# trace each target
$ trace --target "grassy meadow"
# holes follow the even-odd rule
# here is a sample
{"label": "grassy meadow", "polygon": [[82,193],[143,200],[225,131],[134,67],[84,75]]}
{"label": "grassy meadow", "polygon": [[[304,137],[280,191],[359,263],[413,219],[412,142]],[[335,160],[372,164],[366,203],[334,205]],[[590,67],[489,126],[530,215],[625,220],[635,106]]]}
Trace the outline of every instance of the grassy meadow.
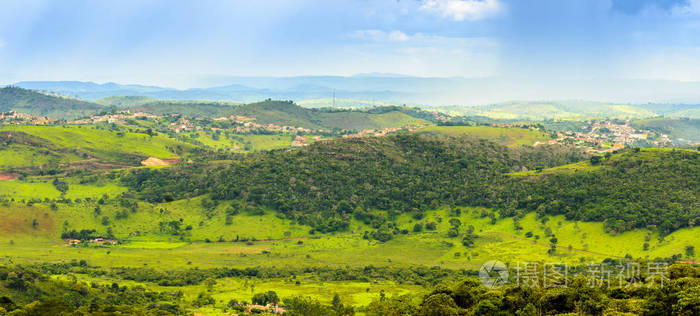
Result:
{"label": "grassy meadow", "polygon": [[53,166],[73,164],[84,165],[110,165],[114,167],[121,165],[137,165],[141,160],[151,156],[163,159],[179,158],[178,152],[193,148],[192,145],[161,135],[150,136],[143,133],[102,129],[85,125],[68,125],[64,126],[0,126],[0,132],[5,132],[10,135],[17,132],[26,134],[20,142],[11,144],[0,148],[0,170],[10,170],[22,168],[34,168],[44,166]]}
{"label": "grassy meadow", "polygon": [[[202,201],[207,196],[156,204],[138,202],[137,212],[129,212],[127,218],[118,218],[118,212],[125,210],[110,198],[126,190],[117,183],[105,180],[81,185],[77,179],[65,178],[69,186],[66,196],[74,200],[71,204],[39,202],[28,205],[18,199],[53,199],[61,196],[48,179],[35,177],[25,181],[13,180],[0,182],[2,192],[12,191],[16,201],[0,204],[0,264],[67,263],[84,260],[91,266],[107,270],[120,267],[134,267],[168,271],[196,268],[308,267],[361,268],[368,266],[409,268],[418,266],[476,270],[487,260],[499,260],[511,265],[530,261],[578,264],[599,262],[606,258],[621,258],[627,255],[650,259],[682,253],[687,245],[700,246],[700,227],[681,229],[660,239],[656,232],[640,229],[616,235],[607,234],[602,223],[568,221],[562,216],[549,216],[545,222],[531,212],[519,221],[521,229],[516,229],[512,218],[501,218],[492,223],[490,218],[481,216],[482,208],[458,208],[459,214],[445,207],[427,212],[424,218],[417,220],[404,213],[391,220],[400,229],[408,230],[408,234],[398,234],[386,243],[363,238],[363,233],[374,229],[354,219],[348,231],[328,234],[310,233],[311,228],[279,217],[272,210],[265,210],[263,215],[254,215],[242,210],[227,221],[225,212],[232,206],[226,201],[211,209],[204,209]],[[311,272],[288,278],[266,278],[232,277],[217,279],[210,290],[204,283],[176,287],[187,301],[193,300],[202,292],[210,293],[218,302],[214,305],[191,310],[204,315],[219,315],[223,313],[221,307],[230,300],[247,301],[255,293],[274,290],[282,297],[305,295],[329,304],[332,292],[340,294],[348,305],[363,306],[378,298],[381,292],[388,296],[408,294],[423,295],[429,288],[418,285],[385,280],[323,281]],[[120,245],[106,246],[93,244],[69,246],[60,237],[62,232],[72,229],[93,229],[104,235],[109,228],[120,241]],[[132,281],[107,275],[100,276],[75,273],[68,276],[53,276],[101,284],[116,282],[130,286],[139,285],[151,290],[172,292],[175,288],[154,283]],[[447,233],[452,219],[461,221],[460,232],[465,232],[470,224],[478,237],[472,247],[463,246],[460,238],[450,238]],[[159,222],[177,221],[190,228],[184,239],[162,230]],[[556,254],[548,254],[550,236],[546,236],[548,230],[559,239]],[[413,232],[414,224],[436,222],[436,230]],[[648,238],[649,248],[645,251],[642,246]],[[94,212],[99,206],[100,214]]]}

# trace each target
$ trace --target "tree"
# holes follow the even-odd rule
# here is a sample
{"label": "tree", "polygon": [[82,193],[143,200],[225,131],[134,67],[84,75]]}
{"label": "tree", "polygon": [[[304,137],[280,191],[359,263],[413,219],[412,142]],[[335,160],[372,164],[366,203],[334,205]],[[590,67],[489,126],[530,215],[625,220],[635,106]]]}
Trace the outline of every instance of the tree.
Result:
{"label": "tree", "polygon": [[413,228],[413,232],[421,232],[423,230],[423,226],[422,223],[416,223]]}
{"label": "tree", "polygon": [[685,251],[686,257],[691,258],[695,256],[695,251],[694,247],[695,246],[689,245],[685,247]]}
{"label": "tree", "polygon": [[422,316],[459,316],[459,309],[452,298],[448,295],[444,293],[438,293],[426,297],[420,306],[416,314]]}
{"label": "tree", "polygon": [[253,304],[262,305],[267,305],[268,303],[272,304],[276,304],[280,301],[278,296],[276,292],[272,291],[268,291],[268,292],[261,293],[257,293],[253,295],[252,300],[251,300]]}

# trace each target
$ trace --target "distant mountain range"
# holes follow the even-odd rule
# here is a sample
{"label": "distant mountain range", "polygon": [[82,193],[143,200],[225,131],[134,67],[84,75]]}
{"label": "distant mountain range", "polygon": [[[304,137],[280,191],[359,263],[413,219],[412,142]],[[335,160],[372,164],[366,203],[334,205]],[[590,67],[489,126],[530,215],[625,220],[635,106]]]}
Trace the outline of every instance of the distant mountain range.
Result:
{"label": "distant mountain range", "polygon": [[[277,100],[297,100],[296,104],[306,108],[321,108],[330,107],[364,109],[405,104],[391,99],[402,96],[409,100],[411,95],[419,97],[429,90],[443,90],[456,89],[466,79],[456,78],[423,78],[392,76],[373,77],[368,75],[351,77],[315,77],[265,78],[253,77],[239,80],[247,85],[236,83],[230,85],[210,88],[181,90],[151,86],[69,81],[51,82],[21,82],[0,91],[0,110],[12,109],[38,115],[64,119],[77,117],[114,107],[127,108],[145,108],[157,114],[179,113],[191,116],[214,116],[231,112],[232,107],[247,103],[253,103],[268,99]],[[456,115],[507,121],[562,119],[560,120],[605,118],[636,119],[661,116],[668,117],[700,118],[700,104],[666,103],[653,103],[633,104],[571,100],[567,101],[513,101],[480,106],[446,105],[429,105],[413,102],[409,106]],[[344,89],[334,91],[329,86],[338,86]],[[370,87],[375,90],[361,90]]]}
{"label": "distant mountain range", "polygon": [[371,73],[351,76],[243,77],[232,77],[218,78],[214,82],[225,83],[212,87],[184,89],[178,89],[143,85],[70,81],[25,81],[14,84],[23,88],[57,92],[86,100],[94,100],[111,96],[143,96],[157,99],[226,101],[248,103],[268,99],[299,101],[313,99],[326,99],[330,107],[334,94],[337,99],[367,100],[371,102],[387,102],[395,104],[442,106],[450,105],[469,106],[498,103],[508,100],[593,100],[626,104],[666,103],[673,104],[700,104],[700,82],[684,82],[657,80],[623,79],[575,79],[544,82],[535,80],[525,81],[508,78],[415,77],[392,74],[377,74]]}

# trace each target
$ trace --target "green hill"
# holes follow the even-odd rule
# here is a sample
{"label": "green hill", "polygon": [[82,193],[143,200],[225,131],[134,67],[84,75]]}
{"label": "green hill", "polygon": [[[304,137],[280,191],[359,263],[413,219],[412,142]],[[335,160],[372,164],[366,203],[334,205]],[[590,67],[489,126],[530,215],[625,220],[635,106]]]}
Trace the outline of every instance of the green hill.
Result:
{"label": "green hill", "polygon": [[684,144],[695,144],[700,143],[700,119],[674,118],[651,118],[653,119],[638,120],[632,121],[630,125],[637,129],[647,130],[661,134],[667,134],[675,143]]}
{"label": "green hill", "polygon": [[178,153],[182,153],[194,146],[160,135],[151,136],[143,132],[139,133],[127,131],[99,129],[93,126],[5,126],[0,128],[0,170],[7,171],[18,170],[36,171],[38,167],[45,172],[52,170],[76,168],[114,168],[122,166],[140,166],[141,161],[151,156],[163,159],[178,158]]}
{"label": "green hill", "polygon": [[161,100],[157,100],[152,102],[145,102],[141,104],[130,107],[131,110],[136,111],[143,111],[161,115],[176,113],[189,117],[217,117],[230,115],[238,105],[237,103],[208,101],[183,101]]}
{"label": "green hill", "polygon": [[4,112],[12,110],[23,113],[49,117],[55,119],[71,119],[95,113],[105,108],[101,105],[70,98],[46,94],[31,90],[15,87],[0,88],[0,111]]}
{"label": "green hill", "polygon": [[655,225],[661,232],[667,233],[681,227],[693,226],[692,219],[699,217],[700,197],[696,175],[700,173],[700,152],[687,150],[651,150],[631,151],[611,156],[589,168],[573,169],[561,168],[567,172],[545,172],[524,178],[508,176],[514,171],[529,170],[558,166],[581,159],[582,154],[560,146],[515,147],[510,148],[469,137],[450,138],[419,135],[400,135],[375,138],[323,142],[298,151],[286,151],[252,156],[239,160],[217,173],[207,173],[206,178],[199,176],[200,170],[144,170],[126,178],[125,183],[152,201],[161,201],[170,195],[181,198],[195,191],[211,193],[214,199],[228,200],[242,197],[247,201],[279,211],[287,217],[313,226],[322,231],[342,230],[348,223],[346,216],[352,213],[357,217],[373,216],[373,210],[418,214],[427,209],[436,207],[447,201],[464,206],[484,206],[492,208],[502,216],[517,216],[523,212],[535,211],[542,215],[564,215],[569,219],[605,222],[613,233]]}
{"label": "green hill", "polygon": [[531,146],[537,142],[546,143],[551,137],[546,133],[530,129],[520,128],[507,128],[484,126],[428,126],[417,131],[417,133],[440,134],[450,136],[470,136],[485,139],[501,144],[509,146],[515,146],[526,145]]}
{"label": "green hill", "polygon": [[680,227],[693,227],[700,214],[700,152],[692,150],[678,149],[641,149],[637,148],[617,155],[591,158],[590,162],[583,162],[573,165],[566,165],[540,171],[532,171],[517,174],[513,181],[504,181],[506,187],[493,199],[506,202],[494,203],[505,210],[507,215],[517,215],[518,211],[514,209],[508,210],[509,203],[520,209],[537,212],[539,214],[556,214],[565,215],[568,219],[588,221],[603,221],[610,232],[620,232],[636,228],[654,228],[664,233],[668,233]]}
{"label": "green hill", "polygon": [[[0,181],[0,307],[18,314],[20,305],[30,315],[58,314],[57,310],[133,314],[227,314],[255,295],[275,291],[290,309],[293,296],[304,295],[318,304],[339,304],[327,293],[338,293],[344,304],[372,312],[378,305],[401,300],[413,310],[422,307],[421,298],[448,293],[464,306],[466,294],[492,295],[490,302],[520,302],[508,311],[521,310],[527,301],[544,302],[544,313],[580,312],[577,303],[562,303],[560,291],[605,291],[615,301],[607,304],[606,311],[619,311],[621,303],[631,306],[656,302],[658,292],[692,297],[693,278],[681,278],[678,272],[693,275],[697,272],[690,266],[672,267],[668,288],[592,288],[579,278],[570,279],[571,288],[537,289],[507,288],[487,290],[472,277],[487,260],[499,260],[513,267],[520,262],[553,262],[569,264],[572,273],[601,262],[614,266],[638,257],[643,272],[647,261],[695,260],[694,249],[700,245],[700,229],[694,222],[698,216],[699,152],[688,150],[630,150],[603,158],[588,159],[577,149],[559,146],[506,146],[451,130],[456,136],[437,134],[405,134],[382,137],[321,141],[304,148],[241,155],[201,152],[190,161],[163,168],[135,168],[107,172],[96,170]],[[101,160],[129,154],[174,157],[173,144],[157,136],[81,127],[22,127],[22,131],[2,130],[23,140],[13,143],[65,155],[64,149],[76,148]],[[52,297],[66,298],[73,305],[62,305]],[[486,314],[481,307],[469,309],[469,314]],[[117,244],[101,241],[98,237],[117,240]]]}
{"label": "green hill", "polygon": [[700,119],[700,108],[691,108],[693,109],[688,109],[682,110],[675,112],[669,114],[668,116],[674,117],[687,118],[696,119]]}
{"label": "green hill", "polygon": [[112,96],[106,97],[93,101],[96,103],[106,106],[125,107],[132,107],[141,106],[150,103],[156,102],[159,100],[148,97],[142,96]]}
{"label": "green hill", "polygon": [[321,98],[319,99],[311,99],[299,101],[298,100],[297,104],[303,107],[310,108],[332,108],[334,103],[336,108],[347,108],[358,109],[378,107],[387,106],[394,106],[398,105],[394,102],[375,101],[369,100],[354,99],[340,98],[332,99],[334,98]]}
{"label": "green hill", "polygon": [[571,119],[614,118],[628,119],[652,117],[657,115],[655,113],[644,108],[628,105],[581,101],[555,101],[551,102],[529,101],[516,101],[512,102],[502,103],[483,106],[465,107],[458,109],[453,107],[449,110],[454,111],[459,110],[461,115],[476,116],[482,116],[494,119],[519,120]]}
{"label": "green hill", "polygon": [[256,123],[298,126],[315,129],[323,128],[328,129],[348,129],[352,130],[385,128],[392,127],[402,127],[407,125],[430,124],[427,120],[413,116],[397,110],[381,111],[367,111],[320,109],[308,109],[299,106],[290,101],[266,101],[257,103],[247,104],[233,109],[232,114],[256,117]]}

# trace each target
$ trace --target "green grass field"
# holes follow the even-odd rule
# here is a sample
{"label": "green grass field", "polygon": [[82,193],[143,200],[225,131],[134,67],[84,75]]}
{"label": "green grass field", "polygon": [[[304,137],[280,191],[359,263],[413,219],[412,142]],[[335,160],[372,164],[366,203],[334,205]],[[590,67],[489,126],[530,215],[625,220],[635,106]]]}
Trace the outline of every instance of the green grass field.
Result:
{"label": "green grass field", "polygon": [[55,146],[59,148],[75,148],[98,154],[113,155],[120,153],[131,153],[162,158],[171,158],[177,156],[166,147],[172,147],[183,144],[164,136],[149,136],[144,134],[125,132],[120,136],[117,132],[97,129],[90,126],[21,126],[9,128],[7,127],[0,128],[0,130],[9,130],[23,132],[49,141]]}
{"label": "green grass field", "polygon": [[31,146],[23,144],[11,144],[0,149],[0,170],[31,167],[49,164],[53,162],[63,164],[82,160],[83,158],[73,153],[65,153]]}
{"label": "green grass field", "polygon": [[[223,203],[210,213],[202,208],[201,197],[161,204],[139,203],[138,211],[123,219],[114,219],[120,207],[109,202],[99,205],[95,200],[106,191],[93,188],[93,202],[74,203],[70,205],[59,204],[57,210],[51,210],[46,202],[29,206],[15,202],[0,207],[0,243],[0,262],[17,264],[70,262],[74,260],[86,260],[90,265],[108,269],[112,267],[144,267],[159,270],[179,270],[197,267],[202,269],[220,267],[349,267],[382,266],[393,267],[438,266],[451,269],[477,269],[487,260],[499,260],[512,265],[525,262],[564,262],[575,264],[599,262],[606,258],[621,258],[627,255],[651,259],[682,253],[687,245],[700,246],[700,227],[681,229],[661,239],[655,232],[636,230],[613,236],[605,232],[602,223],[568,221],[561,216],[551,216],[544,225],[532,212],[520,220],[521,230],[516,230],[511,218],[499,219],[493,225],[488,217],[480,217],[481,208],[460,208],[462,215],[450,217],[448,209],[444,208],[428,212],[425,218],[418,221],[405,214],[393,220],[400,228],[411,229],[415,223],[437,222],[437,230],[395,235],[389,242],[362,239],[362,233],[373,229],[354,220],[348,232],[329,234],[309,234],[310,227],[293,223],[267,210],[263,216],[243,213],[233,216],[231,224],[226,226],[224,211],[229,204]],[[231,278],[217,279],[211,293],[220,307],[230,300],[248,301],[254,293],[273,290],[283,297],[306,295],[328,302],[333,293],[339,293],[347,303],[362,307],[377,298],[382,290],[389,296],[404,294],[424,294],[426,287],[387,281],[354,281],[332,282],[320,280],[312,274],[303,274],[293,280],[286,278]],[[60,233],[67,229],[96,229],[103,234],[109,226],[123,243],[115,246],[67,246],[60,238]],[[470,224],[478,237],[473,247],[462,246],[460,238],[448,238],[449,220],[460,219],[462,233]],[[174,289],[150,283],[75,274],[79,280],[108,284],[141,285],[152,290],[166,291]],[[184,241],[159,229],[159,221],[179,221],[194,228]],[[193,300],[200,292],[207,291],[204,284],[179,287],[187,300]],[[554,255],[548,255],[549,243],[545,231],[547,226],[559,240],[557,251]],[[208,307],[194,310],[199,313],[215,315],[222,311]],[[232,242],[236,237],[257,239],[249,242]],[[648,251],[643,249],[646,234],[650,235]],[[100,223],[103,216],[111,218],[107,226]],[[102,208],[99,216],[94,216],[94,207]],[[35,228],[32,224],[33,220],[39,221]],[[216,242],[221,236],[226,242]]]}
{"label": "green grass field", "polygon": [[[138,163],[138,159],[153,156],[163,159],[179,157],[175,151],[189,149],[193,146],[162,135],[151,136],[140,133],[111,131],[88,126],[4,126],[0,128],[0,132],[22,132],[32,137],[33,145],[25,144],[14,144],[0,148],[0,170],[15,168],[37,167],[47,164],[63,164],[83,162],[88,163],[95,162],[133,165]],[[84,152],[87,156],[79,154]]]}
{"label": "green grass field", "polygon": [[[220,205],[210,218],[198,199],[151,205],[140,203],[138,213],[130,214],[127,219],[115,219],[119,207],[107,203],[101,206],[101,215],[92,214],[97,202],[74,203],[68,206],[60,204],[57,210],[50,210],[45,203],[28,206],[18,203],[0,208],[0,216],[15,224],[0,227],[0,236],[5,240],[13,239],[16,243],[0,250],[0,255],[24,262],[57,262],[78,258],[83,258],[101,266],[140,265],[146,264],[163,269],[185,268],[189,262],[201,267],[214,267],[220,265],[248,266],[294,264],[315,264],[336,266],[391,265],[405,266],[418,265],[438,265],[450,268],[478,268],[485,259],[498,259],[505,262],[524,261],[539,261],[590,262],[607,258],[619,258],[628,255],[646,258],[666,257],[683,252],[685,245],[700,245],[700,228],[682,229],[660,239],[654,231],[636,230],[613,236],[605,232],[602,223],[566,221],[562,216],[554,216],[544,225],[530,213],[519,222],[523,230],[515,230],[512,218],[500,219],[492,226],[488,217],[481,218],[477,214],[478,209],[466,208],[458,218],[462,223],[462,232],[471,224],[479,237],[474,248],[461,246],[461,239],[447,237],[450,217],[444,209],[432,211],[421,222],[435,221],[438,230],[400,235],[385,243],[362,239],[362,233],[370,228],[360,223],[354,223],[349,232],[324,235],[309,235],[309,227],[278,218],[270,211],[262,216],[242,214],[234,216],[230,225],[226,225],[222,211],[226,205]],[[59,237],[65,226],[74,229],[95,229],[103,234],[109,226],[125,244],[107,249],[65,247]],[[191,225],[192,229],[184,241],[159,230],[159,222],[180,220],[184,226]],[[549,243],[545,231],[547,226],[559,240],[559,250],[552,256],[547,254]],[[417,221],[405,215],[394,220],[398,226],[410,230]],[[52,249],[52,253],[37,256],[36,247]],[[252,243],[232,242],[237,236],[241,238],[256,238]],[[642,250],[647,233],[651,235],[649,251]],[[111,218],[107,226],[100,223],[103,216]],[[38,227],[31,227],[32,219],[37,219]],[[527,232],[532,232],[533,238],[525,237]],[[143,256],[142,260],[132,261],[137,256]],[[221,237],[227,242],[215,242]],[[167,263],[162,262],[163,258],[169,258]]]}
{"label": "green grass field", "polygon": [[[202,196],[164,203],[138,202],[135,213],[111,198],[128,190],[118,182],[117,170],[109,173],[58,177],[69,185],[64,196],[53,186],[54,176],[37,176],[0,182],[0,264],[70,263],[76,260],[86,260],[90,266],[106,270],[119,267],[143,267],[161,271],[216,268],[291,267],[363,268],[367,266],[400,268],[429,267],[476,270],[487,260],[499,260],[510,265],[532,261],[577,264],[598,263],[607,258],[665,258],[684,253],[687,246],[700,247],[700,227],[679,229],[662,238],[655,230],[639,229],[615,235],[607,233],[602,222],[578,222],[566,220],[563,216],[549,216],[545,222],[533,213],[526,214],[518,223],[523,229],[516,229],[512,218],[499,218],[493,224],[490,218],[481,216],[483,209],[476,207],[459,208],[459,216],[444,206],[430,211],[419,221],[405,213],[389,220],[409,233],[395,235],[387,243],[363,238],[364,233],[375,229],[354,219],[347,231],[327,234],[311,233],[311,227],[285,219],[272,210],[264,209],[262,215],[253,215],[243,210],[227,219],[227,213],[234,204],[223,200],[215,208],[205,209]],[[254,293],[273,290],[280,296],[307,295],[328,303],[334,292],[340,294],[348,305],[362,306],[378,298],[381,291],[390,296],[406,294],[423,295],[430,287],[379,279],[348,281],[324,281],[312,273],[303,273],[291,278],[220,278],[210,292],[217,301],[216,308],[208,307],[192,310],[205,315],[221,315],[223,305],[230,300],[249,301]],[[114,132],[83,127],[27,127],[20,130],[53,143],[61,159],[79,159],[83,157],[65,155],[61,148],[84,148],[108,158],[123,151],[164,158],[175,157],[172,146],[192,146],[166,137],[129,133],[120,137]],[[467,135],[494,140],[509,146],[527,145],[548,139],[548,135],[530,129],[510,129],[490,127],[430,126],[420,130],[425,133],[438,133],[452,136]],[[216,142],[209,133],[199,132],[197,139],[208,147],[221,148],[227,141],[250,146],[249,151],[289,147],[291,135],[235,135],[231,141],[222,136]],[[107,284],[140,285],[152,290],[163,291],[182,290],[185,300],[193,301],[201,291],[209,291],[204,284],[170,287],[103,276],[79,274],[71,276],[53,276]],[[63,231],[93,229],[104,237],[110,230],[121,243],[113,246],[89,245],[68,246],[61,238]],[[546,169],[540,173],[580,172],[602,167],[583,162]],[[477,236],[474,246],[463,246],[461,237],[470,225]],[[414,224],[436,222],[436,230],[413,232]],[[450,220],[460,220],[460,237],[449,237]],[[185,231],[184,238],[173,234],[166,227],[174,221]],[[550,255],[548,230],[558,239],[557,251]],[[655,159],[654,150],[641,149],[640,160]],[[20,148],[9,148],[28,158],[33,154]],[[512,173],[512,176],[529,176],[539,171]],[[53,202],[62,198],[70,199],[71,203]],[[124,137],[122,146],[110,147]],[[40,154],[30,165],[39,164]],[[609,159],[623,159],[615,155]]]}
{"label": "green grass field", "polygon": [[529,129],[517,128],[506,128],[483,126],[429,126],[416,131],[419,133],[430,133],[441,134],[451,136],[458,136],[467,135],[490,140],[505,145],[509,146],[532,145],[536,142],[545,142],[550,139],[548,134],[538,131]]}

